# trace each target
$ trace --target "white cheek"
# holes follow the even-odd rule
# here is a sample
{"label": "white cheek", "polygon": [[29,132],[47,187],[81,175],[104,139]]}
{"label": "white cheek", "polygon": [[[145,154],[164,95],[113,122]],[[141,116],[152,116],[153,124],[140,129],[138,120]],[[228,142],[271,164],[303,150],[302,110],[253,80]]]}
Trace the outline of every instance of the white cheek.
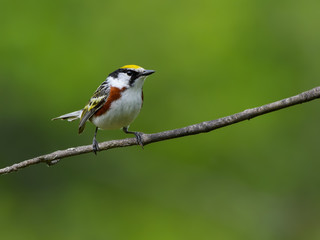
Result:
{"label": "white cheek", "polygon": [[124,87],[129,87],[129,82],[127,74],[123,73],[119,73],[118,76],[118,78],[116,79],[112,77],[109,77],[108,82],[109,80],[110,85],[114,87],[120,88],[120,89]]}

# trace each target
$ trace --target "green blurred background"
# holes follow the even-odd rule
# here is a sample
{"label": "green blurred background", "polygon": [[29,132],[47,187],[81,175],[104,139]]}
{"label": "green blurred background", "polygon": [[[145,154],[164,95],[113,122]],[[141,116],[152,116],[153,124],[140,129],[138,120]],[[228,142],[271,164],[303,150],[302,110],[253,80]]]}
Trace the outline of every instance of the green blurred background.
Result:
{"label": "green blurred background", "polygon": [[[144,88],[145,102],[141,113],[130,129],[149,133],[176,128],[221,117],[297,94],[319,85],[320,67],[320,4],[319,0],[275,1],[243,0],[157,1],[80,1],[70,0],[48,1],[32,0],[28,1],[2,0],[0,8],[0,96],[2,113],[0,119],[1,141],[1,167],[33,157],[74,146],[91,144],[95,126],[89,123],[83,135],[77,135],[77,122],[50,122],[51,118],[83,107],[96,89],[109,73],[126,64],[136,64],[158,71],[147,79]],[[305,239],[320,239],[320,194],[319,153],[320,115],[319,100],[289,108],[209,133],[151,144],[142,149],[136,146],[69,158],[52,167],[40,164],[0,177],[0,223],[1,239],[170,239]],[[98,142],[127,137],[120,131],[99,131]]]}

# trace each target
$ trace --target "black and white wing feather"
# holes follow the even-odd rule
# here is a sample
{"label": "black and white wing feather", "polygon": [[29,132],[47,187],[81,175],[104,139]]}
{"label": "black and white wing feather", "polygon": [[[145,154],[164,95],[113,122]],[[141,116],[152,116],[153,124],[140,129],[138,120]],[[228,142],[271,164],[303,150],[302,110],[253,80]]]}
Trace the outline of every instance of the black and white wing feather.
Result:
{"label": "black and white wing feather", "polygon": [[110,92],[110,88],[108,83],[106,82],[108,81],[104,81],[98,88],[94,93],[89,102],[84,108],[81,115],[80,119],[79,128],[79,133],[82,133],[85,127],[86,121],[90,119],[94,114],[97,111],[105,104],[108,98]]}

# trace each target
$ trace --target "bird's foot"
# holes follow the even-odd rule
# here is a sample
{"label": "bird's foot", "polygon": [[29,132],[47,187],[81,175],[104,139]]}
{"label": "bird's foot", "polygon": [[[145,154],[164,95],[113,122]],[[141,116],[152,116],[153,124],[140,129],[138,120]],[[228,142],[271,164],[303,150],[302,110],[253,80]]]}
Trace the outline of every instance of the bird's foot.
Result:
{"label": "bird's foot", "polygon": [[142,148],[143,149],[144,149],[144,145],[142,139],[142,134],[144,133],[140,132],[133,132],[134,136],[135,135],[137,142]]}
{"label": "bird's foot", "polygon": [[97,151],[100,151],[100,149],[98,145],[98,143],[94,137],[93,142],[92,148],[93,146],[93,151],[97,156]]}
{"label": "bird's foot", "polygon": [[142,139],[142,134],[143,134],[142,132],[138,132],[128,131],[128,127],[123,127],[123,131],[127,134],[134,134],[136,138],[137,142],[142,148],[143,150],[144,145]]}

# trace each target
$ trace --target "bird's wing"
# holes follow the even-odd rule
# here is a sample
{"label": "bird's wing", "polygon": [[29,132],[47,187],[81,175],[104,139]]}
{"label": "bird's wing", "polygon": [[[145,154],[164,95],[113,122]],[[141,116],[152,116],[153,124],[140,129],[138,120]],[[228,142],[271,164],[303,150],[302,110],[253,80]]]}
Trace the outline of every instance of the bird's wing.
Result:
{"label": "bird's wing", "polygon": [[85,127],[86,121],[92,117],[96,111],[98,111],[104,104],[107,100],[109,95],[110,89],[106,81],[105,80],[98,88],[94,93],[89,102],[84,108],[82,114],[80,118],[79,129],[79,133],[82,133]]}

